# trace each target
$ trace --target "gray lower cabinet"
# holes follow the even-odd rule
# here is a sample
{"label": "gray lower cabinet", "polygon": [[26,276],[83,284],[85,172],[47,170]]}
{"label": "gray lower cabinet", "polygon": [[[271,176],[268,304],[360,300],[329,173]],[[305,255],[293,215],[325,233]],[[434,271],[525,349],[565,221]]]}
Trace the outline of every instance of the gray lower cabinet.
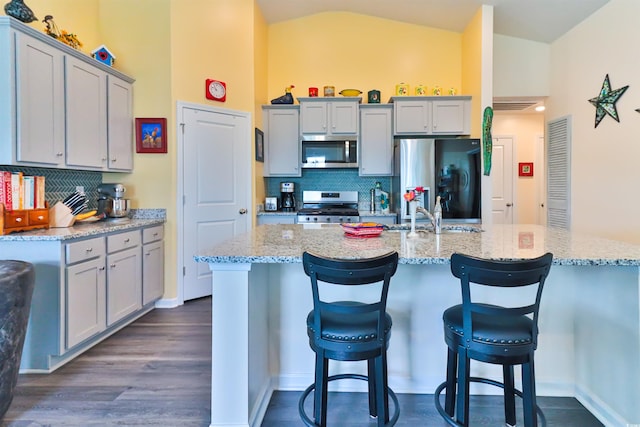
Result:
{"label": "gray lower cabinet", "polygon": [[146,305],[161,298],[164,293],[164,255],[163,226],[157,226],[143,230],[142,269],[142,304]]}
{"label": "gray lower cabinet", "polygon": [[[69,240],[4,240],[0,242],[0,259],[19,259],[30,262],[35,266],[36,280],[32,301],[31,312],[21,362],[21,372],[51,372],[142,315],[154,308],[153,302],[161,297],[164,287],[162,226],[153,225],[121,232],[106,233],[99,236]],[[145,272],[145,301],[143,304],[143,268]],[[153,236],[149,242],[143,245],[143,235]],[[151,255],[143,258],[143,250]]]}
{"label": "gray lower cabinet", "polygon": [[141,236],[140,230],[107,236],[107,325],[112,325],[126,316],[142,308],[142,293]]}
{"label": "gray lower cabinet", "polygon": [[97,238],[73,243],[66,245],[67,258],[66,275],[66,293],[65,349],[69,349],[106,329],[106,290],[105,249],[104,238]]}

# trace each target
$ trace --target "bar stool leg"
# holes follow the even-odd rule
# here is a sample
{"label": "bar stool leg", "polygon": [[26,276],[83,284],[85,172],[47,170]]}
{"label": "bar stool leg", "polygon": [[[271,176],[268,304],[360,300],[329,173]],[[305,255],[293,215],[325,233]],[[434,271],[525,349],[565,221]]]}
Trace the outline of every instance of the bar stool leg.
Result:
{"label": "bar stool leg", "polygon": [[328,372],[328,359],[325,358],[323,353],[319,351],[316,355],[315,390],[314,391],[314,416],[316,424],[322,427],[326,427],[327,409]]}
{"label": "bar stool leg", "polygon": [[537,427],[537,414],[536,410],[537,408],[535,384],[535,377],[533,355],[532,353],[530,356],[529,362],[522,364],[522,381],[524,426],[527,427]]}
{"label": "bar stool leg", "polygon": [[385,426],[389,421],[389,404],[388,385],[387,356],[386,351],[384,348],[381,354],[377,359],[379,375],[379,378],[376,379],[376,383],[378,388],[377,396],[378,402],[378,423],[380,427]]}
{"label": "bar stool leg", "polygon": [[376,360],[372,359],[367,360],[368,374],[368,388],[369,408],[369,412],[371,417],[377,417],[378,413],[377,411],[376,396],[377,391],[376,382],[376,378],[375,361]]}
{"label": "bar stool leg", "polygon": [[505,421],[508,426],[516,426],[515,394],[514,389],[514,376],[513,365],[503,365],[504,391],[504,399]]}
{"label": "bar stool leg", "polygon": [[460,347],[458,350],[458,387],[456,407],[457,416],[456,417],[459,423],[466,427],[469,425],[469,387],[470,381],[469,377],[470,373],[470,360],[467,355],[466,349]]}
{"label": "bar stool leg", "polygon": [[445,394],[445,411],[449,416],[453,418],[455,405],[456,391],[456,377],[457,363],[458,359],[457,357],[457,353],[450,348],[448,348],[447,359],[446,387]]}

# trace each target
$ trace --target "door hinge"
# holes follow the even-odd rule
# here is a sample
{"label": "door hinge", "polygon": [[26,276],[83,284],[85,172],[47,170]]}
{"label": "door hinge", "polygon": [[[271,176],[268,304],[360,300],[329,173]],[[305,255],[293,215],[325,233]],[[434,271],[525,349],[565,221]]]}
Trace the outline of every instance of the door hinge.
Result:
{"label": "door hinge", "polygon": [[182,133],[184,134],[185,123],[180,123]]}
{"label": "door hinge", "polygon": [[186,276],[186,266],[183,266],[183,276]]}
{"label": "door hinge", "polygon": [[186,205],[186,197],[184,194],[182,198],[183,202],[183,206]]}

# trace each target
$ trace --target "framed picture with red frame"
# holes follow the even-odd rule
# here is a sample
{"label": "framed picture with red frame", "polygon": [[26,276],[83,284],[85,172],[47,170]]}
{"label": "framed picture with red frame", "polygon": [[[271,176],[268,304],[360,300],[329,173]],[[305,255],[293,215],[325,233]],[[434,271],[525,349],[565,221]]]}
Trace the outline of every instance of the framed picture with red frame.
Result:
{"label": "framed picture with red frame", "polygon": [[167,153],[167,122],[166,118],[135,118],[136,140],[136,153]]}
{"label": "framed picture with red frame", "polygon": [[533,163],[531,162],[520,162],[519,165],[519,176],[522,177],[532,177],[533,175]]}

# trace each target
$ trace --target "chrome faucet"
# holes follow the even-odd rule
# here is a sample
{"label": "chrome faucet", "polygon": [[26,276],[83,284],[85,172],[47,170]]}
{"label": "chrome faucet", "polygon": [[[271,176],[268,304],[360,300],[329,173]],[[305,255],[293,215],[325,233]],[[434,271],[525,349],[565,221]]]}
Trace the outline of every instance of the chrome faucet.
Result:
{"label": "chrome faucet", "polygon": [[436,222],[434,216],[425,208],[421,206],[417,206],[416,208],[416,212],[421,213],[427,217],[430,221],[432,226],[435,230]]}

